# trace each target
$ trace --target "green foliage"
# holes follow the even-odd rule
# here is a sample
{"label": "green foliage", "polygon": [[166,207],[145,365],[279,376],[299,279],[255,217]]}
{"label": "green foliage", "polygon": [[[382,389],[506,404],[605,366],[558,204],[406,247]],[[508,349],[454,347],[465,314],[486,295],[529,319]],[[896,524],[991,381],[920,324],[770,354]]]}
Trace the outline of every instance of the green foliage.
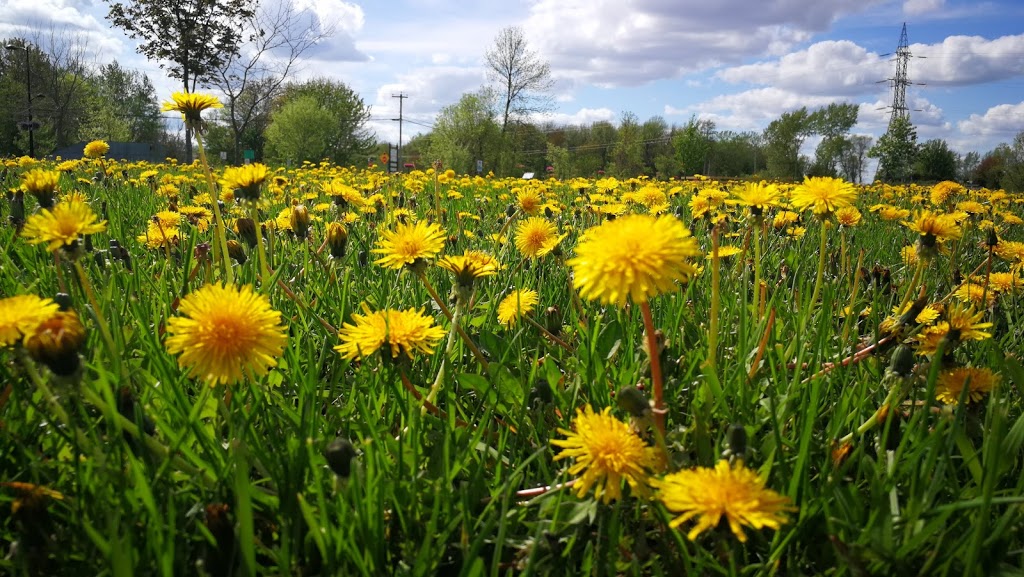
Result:
{"label": "green foliage", "polygon": [[672,138],[672,142],[676,160],[680,163],[682,174],[688,176],[706,173],[707,165],[713,144],[712,137],[715,126],[713,122],[705,120],[698,120],[694,115],[683,127],[676,131]]}
{"label": "green foliage", "polygon": [[458,103],[442,108],[435,121],[429,144],[425,151],[429,162],[440,160],[445,168],[449,168],[461,173],[475,172],[475,160],[483,160],[486,171],[495,167],[503,150],[503,141],[500,127],[496,121],[496,94],[492,91],[484,89],[477,92],[463,94]]}
{"label": "green foliage", "polygon": [[907,182],[911,176],[918,151],[916,131],[908,116],[900,116],[892,119],[886,133],[881,137],[868,153],[870,157],[879,159],[878,169],[874,180],[885,182]]}
{"label": "green foliage", "polygon": [[301,95],[290,100],[274,113],[273,120],[266,132],[266,156],[272,162],[300,165],[303,161],[316,162],[333,157],[334,152],[332,144],[336,136],[335,132],[339,119],[332,110],[323,106],[311,95]]}
{"label": "green foliage", "polygon": [[[358,165],[375,145],[375,138],[365,127],[371,113],[369,109],[352,89],[341,82],[323,78],[318,78],[298,84],[294,83],[286,86],[276,103],[266,135],[266,157],[282,161],[289,159],[295,161],[328,159],[340,165]],[[302,143],[304,130],[309,132],[308,143]],[[306,124],[313,121],[319,124]]]}
{"label": "green foliage", "polygon": [[786,178],[799,179],[803,174],[805,166],[800,156],[800,150],[805,138],[813,132],[814,127],[811,121],[811,115],[805,107],[796,110],[783,113],[780,117],[769,124],[764,133],[766,161],[766,168],[771,175],[778,178]]}
{"label": "green foliage", "polygon": [[919,148],[914,167],[914,180],[933,181],[955,180],[957,176],[957,154],[951,150],[945,140],[939,139],[934,139],[925,142]]}
{"label": "green foliage", "polygon": [[644,173],[644,148],[643,133],[637,117],[634,113],[626,111],[622,114],[617,131],[617,139],[610,153],[609,172],[621,178],[627,178]]}

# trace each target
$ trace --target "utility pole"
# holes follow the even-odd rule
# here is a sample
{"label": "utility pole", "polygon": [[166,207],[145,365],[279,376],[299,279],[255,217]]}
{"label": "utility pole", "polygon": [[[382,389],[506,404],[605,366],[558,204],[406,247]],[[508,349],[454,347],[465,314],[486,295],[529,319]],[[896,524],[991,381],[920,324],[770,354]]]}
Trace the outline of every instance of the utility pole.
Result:
{"label": "utility pole", "polygon": [[4,47],[9,51],[23,50],[27,56],[25,60],[26,66],[27,109],[28,119],[27,123],[23,125],[29,131],[29,156],[35,159],[35,152],[34,135],[35,125],[33,117],[32,104],[31,71],[31,56],[30,51],[27,46],[9,44]]}
{"label": "utility pole", "polygon": [[391,120],[399,122],[399,137],[398,146],[396,154],[396,165],[399,172],[401,172],[403,168],[401,156],[402,142],[403,110],[404,99],[408,98],[408,96],[401,92],[398,95],[392,94],[392,98],[399,98],[399,117]]}

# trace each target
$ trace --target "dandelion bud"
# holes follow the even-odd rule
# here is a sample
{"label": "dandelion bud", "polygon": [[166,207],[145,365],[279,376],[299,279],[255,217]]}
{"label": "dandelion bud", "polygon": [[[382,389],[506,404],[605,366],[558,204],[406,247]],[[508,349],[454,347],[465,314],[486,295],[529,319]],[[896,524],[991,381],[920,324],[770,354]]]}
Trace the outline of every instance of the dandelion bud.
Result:
{"label": "dandelion bud", "polygon": [[359,266],[363,267],[367,266],[368,262],[369,255],[368,255],[367,251],[363,250],[357,254],[357,261]]}
{"label": "dandelion bud", "polygon": [[53,299],[58,305],[60,311],[64,312],[71,311],[73,303],[70,295],[66,293],[61,292],[56,294]]}
{"label": "dandelion bud", "polygon": [[16,227],[20,227],[25,221],[24,195],[22,191],[16,191],[14,192],[8,192],[7,199],[10,206],[10,210],[9,221]]}
{"label": "dandelion bud", "polygon": [[326,234],[326,241],[328,245],[331,256],[336,259],[340,259],[345,256],[348,234],[344,226],[340,223],[336,222],[328,223]]}
{"label": "dandelion bud", "polygon": [[537,380],[536,384],[530,389],[530,400],[536,400],[543,404],[550,404],[554,399],[553,392],[551,387],[547,380],[542,378]]}
{"label": "dandelion bud", "polygon": [[739,424],[734,424],[729,427],[727,435],[728,450],[730,455],[743,459],[746,453],[748,444],[747,432],[744,426]]}
{"label": "dandelion bud", "polygon": [[239,237],[251,248],[257,247],[257,234],[254,221],[250,218],[247,217],[237,218],[236,225]]}
{"label": "dandelion bud", "polygon": [[915,363],[914,352],[912,348],[906,345],[901,344],[896,348],[891,357],[889,368],[892,373],[902,377],[907,377],[911,375]]}
{"label": "dandelion bud", "polygon": [[241,244],[234,240],[227,240],[227,251],[230,257],[236,261],[239,265],[243,265],[247,260],[247,256]]}
{"label": "dandelion bud", "polygon": [[331,470],[339,477],[344,478],[348,478],[351,473],[351,461],[356,455],[356,451],[351,442],[344,438],[338,437],[329,444],[325,451],[325,457]]}
{"label": "dandelion bud", "polygon": [[986,247],[993,248],[999,244],[999,239],[995,227],[993,227],[988,229],[986,241]]}
{"label": "dandelion bud", "polygon": [[78,352],[85,341],[85,330],[75,312],[58,312],[50,318],[41,322],[33,331],[25,336],[24,345],[30,356],[36,361],[46,365],[56,374],[62,376],[71,376],[78,371],[80,364]]}
{"label": "dandelion bud", "polygon": [[545,311],[545,328],[553,335],[558,336],[561,332],[563,317],[560,309],[556,306],[550,306]]}
{"label": "dandelion bud", "polygon": [[290,218],[290,222],[292,231],[299,240],[305,240],[308,235],[310,220],[310,216],[308,210],[304,204],[297,204],[292,207]]}
{"label": "dandelion bud", "polygon": [[646,396],[634,386],[625,386],[619,390],[616,396],[616,401],[619,407],[626,411],[635,418],[642,419],[650,415],[651,409],[650,404]]}

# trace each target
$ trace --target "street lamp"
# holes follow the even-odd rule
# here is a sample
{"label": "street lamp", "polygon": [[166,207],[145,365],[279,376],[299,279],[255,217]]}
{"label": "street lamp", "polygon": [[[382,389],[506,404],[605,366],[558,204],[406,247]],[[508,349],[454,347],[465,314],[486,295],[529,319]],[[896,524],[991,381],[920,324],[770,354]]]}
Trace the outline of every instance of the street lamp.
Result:
{"label": "street lamp", "polygon": [[10,51],[23,50],[25,51],[27,95],[27,100],[28,122],[24,126],[29,131],[29,156],[35,158],[34,132],[35,126],[33,121],[32,100],[31,76],[30,57],[30,51],[24,46],[9,44],[4,47]]}

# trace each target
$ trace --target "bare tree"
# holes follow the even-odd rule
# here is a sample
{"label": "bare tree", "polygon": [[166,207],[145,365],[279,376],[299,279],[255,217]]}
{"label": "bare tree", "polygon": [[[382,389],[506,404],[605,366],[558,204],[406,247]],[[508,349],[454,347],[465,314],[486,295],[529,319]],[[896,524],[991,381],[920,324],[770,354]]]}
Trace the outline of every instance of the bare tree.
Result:
{"label": "bare tree", "polygon": [[254,126],[265,125],[269,122],[269,113],[273,100],[278,96],[286,79],[296,71],[298,60],[313,46],[334,34],[335,26],[324,26],[314,13],[297,9],[292,0],[285,0],[278,3],[261,4],[257,11],[244,20],[245,36],[251,39],[242,45],[239,55],[227,60],[218,70],[212,82],[226,97],[225,108],[222,117],[228,124],[234,139],[234,161],[240,162],[243,138],[247,130]]}
{"label": "bare tree", "polygon": [[510,120],[531,113],[549,111],[552,104],[549,92],[553,85],[549,64],[543,60],[534,51],[529,50],[523,31],[520,27],[511,26],[502,29],[495,38],[494,44],[485,54],[488,75],[496,87],[497,94],[501,95],[503,108],[502,125],[502,134],[506,134]]}
{"label": "bare tree", "polygon": [[[31,40],[48,57],[50,66],[44,69],[41,85],[45,100],[38,105],[44,116],[48,116],[52,127],[56,147],[64,146],[77,141],[79,128],[89,112],[86,108],[85,94],[90,74],[96,63],[90,58],[89,37],[66,26],[59,28],[52,24],[46,28],[36,28]],[[32,98],[38,97],[33,93]]]}

